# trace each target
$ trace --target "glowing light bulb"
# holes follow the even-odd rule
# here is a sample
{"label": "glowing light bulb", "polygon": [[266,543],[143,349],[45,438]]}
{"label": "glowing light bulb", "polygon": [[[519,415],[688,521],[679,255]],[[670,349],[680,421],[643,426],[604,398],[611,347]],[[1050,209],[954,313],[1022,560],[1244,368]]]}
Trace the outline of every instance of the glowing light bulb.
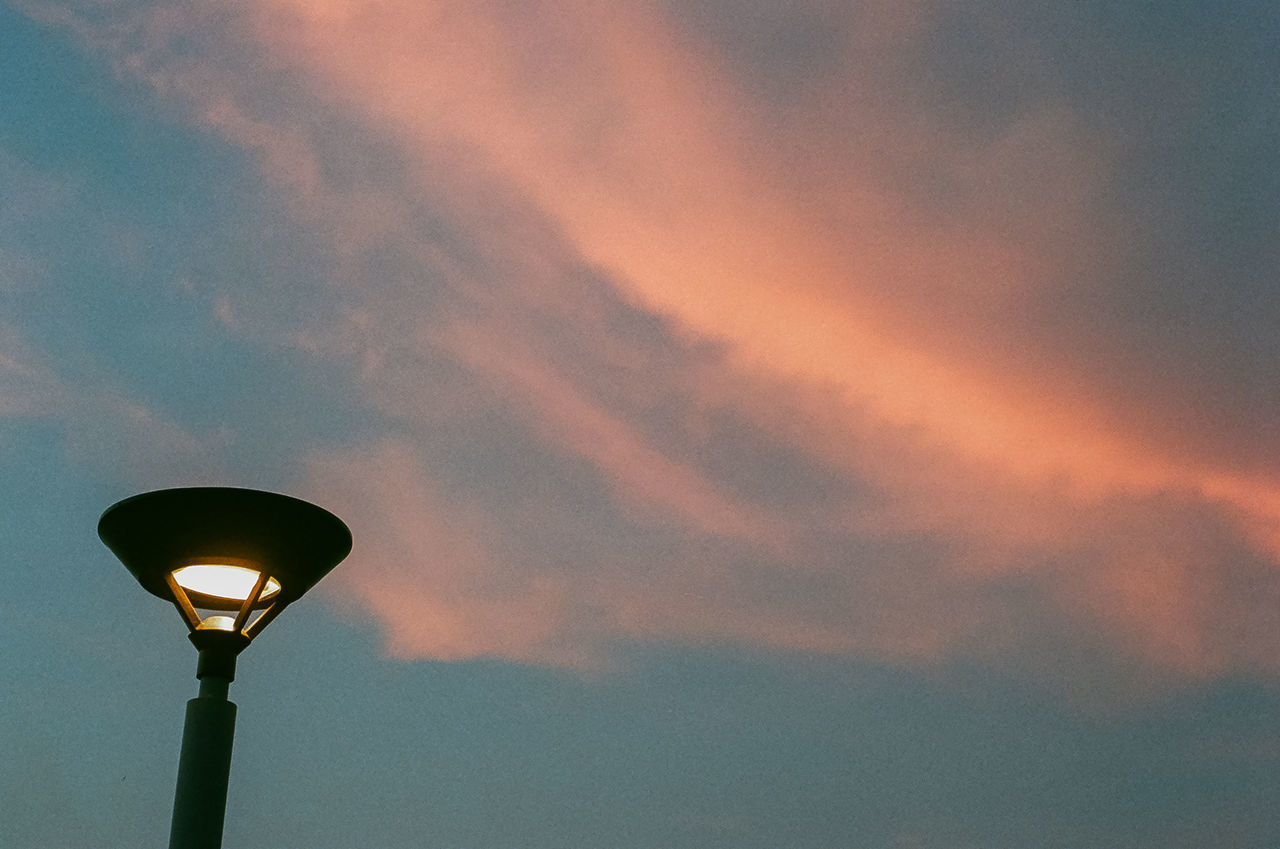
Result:
{"label": "glowing light bulb", "polygon": [[[258,571],[245,567],[226,564],[207,563],[186,566],[173,571],[173,577],[178,585],[189,591],[209,596],[243,602],[252,592],[260,576]],[[258,600],[267,599],[280,592],[281,584],[273,578],[268,578]]]}

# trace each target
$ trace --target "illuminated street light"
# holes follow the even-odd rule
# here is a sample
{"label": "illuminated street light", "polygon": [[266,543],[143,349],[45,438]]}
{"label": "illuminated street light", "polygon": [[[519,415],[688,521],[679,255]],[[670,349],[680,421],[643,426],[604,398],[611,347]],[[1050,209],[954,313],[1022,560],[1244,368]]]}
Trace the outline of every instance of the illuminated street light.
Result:
{"label": "illuminated street light", "polygon": [[233,488],[185,488],[155,491],[128,498],[110,507],[99,520],[98,535],[147,591],[175,605],[189,629],[189,638],[198,650],[199,695],[187,703],[169,849],[220,849],[223,828],[236,707],[226,698],[238,655],[287,605],[292,604],[351,552],[352,534],[338,517],[310,503],[275,493]]}

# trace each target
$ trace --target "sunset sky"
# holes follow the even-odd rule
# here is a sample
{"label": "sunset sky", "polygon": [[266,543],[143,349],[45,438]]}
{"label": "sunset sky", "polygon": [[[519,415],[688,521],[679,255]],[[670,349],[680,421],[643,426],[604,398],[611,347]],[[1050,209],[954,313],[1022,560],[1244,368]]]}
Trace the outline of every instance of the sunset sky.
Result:
{"label": "sunset sky", "polygon": [[174,486],[239,485],[298,495],[334,511],[353,529],[354,553],[242,655],[231,698],[240,706],[224,845],[301,849],[432,846],[447,849],[1273,849],[1280,844],[1280,138],[1280,6],[1273,1],[862,0],[0,0],[0,513],[6,533],[0,630],[0,845],[48,849],[164,845],[186,698],[196,695],[195,656],[176,612],[140,589],[94,534],[100,512],[133,493]]}

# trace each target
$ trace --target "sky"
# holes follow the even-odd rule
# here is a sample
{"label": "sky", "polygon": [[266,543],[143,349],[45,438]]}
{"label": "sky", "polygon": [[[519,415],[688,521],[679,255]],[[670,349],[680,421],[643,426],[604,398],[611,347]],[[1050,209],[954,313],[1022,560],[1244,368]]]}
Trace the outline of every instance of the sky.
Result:
{"label": "sky", "polygon": [[1260,0],[1133,2],[1013,0],[468,0],[0,0],[0,494],[6,549],[0,572],[0,843],[37,849],[164,844],[195,657],[176,612],[140,589],[95,536],[98,515],[120,498],[169,486],[238,485],[298,495],[337,513],[353,530],[353,554],[244,653],[230,694],[240,707],[224,846],[491,849],[1039,849],[1269,849],[1280,838],[1280,178],[1280,6]]}

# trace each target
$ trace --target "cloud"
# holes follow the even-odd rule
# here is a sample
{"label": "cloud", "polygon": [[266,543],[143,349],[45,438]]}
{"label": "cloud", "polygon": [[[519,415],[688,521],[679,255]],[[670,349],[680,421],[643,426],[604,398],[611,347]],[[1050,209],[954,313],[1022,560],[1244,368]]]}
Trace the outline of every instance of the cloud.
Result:
{"label": "cloud", "polygon": [[[820,112],[827,126],[797,120],[788,130],[811,130],[827,188],[785,166],[761,172],[761,149],[785,141],[749,118],[726,71],[688,48],[664,20],[629,7],[601,15],[578,8],[537,6],[513,16],[481,4],[465,14],[423,15],[412,4],[280,3],[258,17],[255,31],[278,60],[302,69],[320,90],[398,139],[407,157],[432,162],[444,136],[476,153],[484,164],[524,192],[588,261],[605,267],[645,306],[674,316],[697,333],[731,341],[740,364],[842,385],[896,424],[920,424],[956,449],[1032,475],[1065,474],[1081,486],[1161,487],[1186,474],[1119,425],[1111,402],[1071,388],[1074,376],[1028,341],[998,325],[1027,303],[1015,294],[1057,283],[1063,258],[1097,232],[1084,221],[1104,179],[1068,113],[1053,104],[1034,108],[980,145],[936,120],[916,129],[884,107]],[[954,209],[940,211],[934,197],[900,193],[900,173],[923,164],[952,186]],[[862,122],[896,155],[829,138]],[[860,66],[838,68],[832,91],[846,91]],[[889,95],[905,90],[889,68],[875,76]],[[814,221],[812,207],[834,216],[834,222]],[[1036,369],[1026,368],[1028,346]]]}
{"label": "cloud", "polygon": [[[361,542],[340,593],[383,623],[394,655],[456,658],[484,655],[593,667],[625,640],[730,643],[928,662],[959,655],[1008,660],[1070,679],[1090,657],[1202,677],[1237,668],[1275,672],[1262,643],[1280,549],[1280,487],[1260,429],[1248,405],[1275,406],[1275,393],[1244,374],[1238,388],[1215,387],[1216,361],[1170,376],[1159,364],[1198,361],[1175,337],[1146,347],[1145,323],[1132,318],[1135,281],[1166,295],[1203,293],[1200,279],[1164,280],[1152,257],[1164,234],[1117,187],[1133,143],[1067,95],[1061,68],[1027,19],[1005,25],[940,4],[748,4],[740,17],[718,4],[423,4],[274,0],[228,14],[202,2],[118,12],[110,26],[88,25],[123,73],[139,76],[206,129],[245,149],[335,262],[314,293],[320,320],[285,336],[348,380],[366,420],[360,446],[307,453],[307,487],[351,518]],[[236,308],[238,331],[279,339],[268,319]],[[1193,339],[1218,338],[1225,328],[1182,315]],[[1181,415],[1218,399],[1221,415]],[[1235,352],[1260,358],[1269,342]],[[1010,65],[981,51],[997,44]]]}
{"label": "cloud", "polygon": [[[97,200],[77,176],[40,170],[8,150],[0,149],[0,293],[6,297],[0,305],[0,417],[50,428],[58,437],[62,449],[80,465],[139,488],[172,485],[175,480],[207,481],[217,477],[217,447],[224,437],[217,433],[195,434],[146,398],[125,374],[112,373],[102,359],[83,351],[99,323],[109,323],[118,317],[108,309],[86,316],[75,309],[94,298],[66,292],[61,274],[65,272],[68,240],[97,253],[97,272],[103,276],[137,261],[133,232],[127,223],[91,215],[88,222],[78,214]],[[116,325],[121,336],[131,332],[127,321]],[[3,449],[13,446],[7,436]]]}
{"label": "cloud", "polygon": [[43,415],[62,405],[65,400],[65,391],[56,377],[37,357],[23,338],[21,332],[9,322],[0,323],[0,375],[0,416],[5,417]]}
{"label": "cloud", "polygon": [[659,507],[703,533],[762,541],[781,530],[772,528],[768,514],[731,503],[694,469],[675,462],[645,442],[625,421],[594,404],[574,388],[571,382],[543,367],[532,353],[515,348],[481,329],[453,326],[444,344],[475,372],[528,403],[546,436],[588,459],[609,476],[621,498]]}
{"label": "cloud", "polygon": [[0,418],[28,420],[47,423],[60,433],[64,449],[79,465],[122,479],[134,488],[154,488],[173,485],[175,481],[211,482],[218,476],[217,443],[223,441],[220,435],[197,437],[158,411],[107,386],[90,389],[79,385],[79,376],[68,377],[58,373],[12,323],[0,323]]}

